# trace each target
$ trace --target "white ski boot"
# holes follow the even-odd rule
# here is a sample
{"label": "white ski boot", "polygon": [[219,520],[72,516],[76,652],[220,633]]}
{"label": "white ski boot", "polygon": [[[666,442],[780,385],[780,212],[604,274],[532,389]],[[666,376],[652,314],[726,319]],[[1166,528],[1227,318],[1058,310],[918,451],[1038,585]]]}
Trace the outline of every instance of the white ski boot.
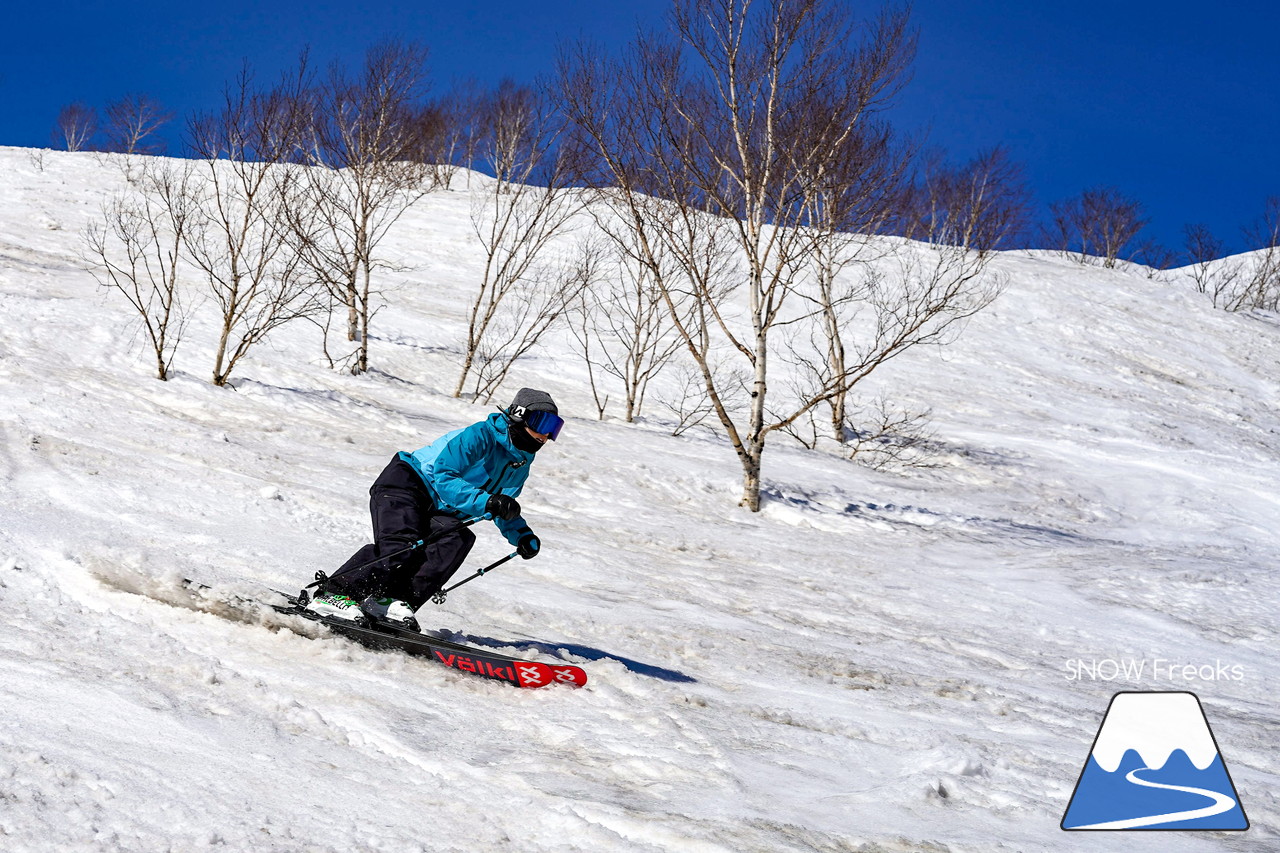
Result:
{"label": "white ski boot", "polygon": [[325,616],[358,624],[362,624],[365,620],[359,604],[353,599],[346,595],[330,592],[317,594],[306,606],[306,610]]}
{"label": "white ski boot", "polygon": [[414,610],[403,600],[387,597],[369,596],[360,603],[360,610],[374,622],[386,622],[415,631],[420,631],[419,624],[416,620]]}

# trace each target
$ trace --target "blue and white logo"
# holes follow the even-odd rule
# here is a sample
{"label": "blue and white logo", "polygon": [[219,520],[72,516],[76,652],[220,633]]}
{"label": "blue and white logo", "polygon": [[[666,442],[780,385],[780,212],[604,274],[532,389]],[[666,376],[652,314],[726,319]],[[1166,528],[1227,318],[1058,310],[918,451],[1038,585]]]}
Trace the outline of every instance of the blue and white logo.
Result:
{"label": "blue and white logo", "polygon": [[1113,697],[1060,826],[1065,830],[1245,830],[1250,827],[1197,696],[1188,692],[1119,692]]}

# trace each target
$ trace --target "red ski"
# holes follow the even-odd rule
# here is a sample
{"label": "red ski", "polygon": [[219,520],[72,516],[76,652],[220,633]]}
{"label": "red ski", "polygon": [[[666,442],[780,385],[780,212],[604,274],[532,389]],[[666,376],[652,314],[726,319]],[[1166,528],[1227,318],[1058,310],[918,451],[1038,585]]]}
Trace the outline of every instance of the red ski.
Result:
{"label": "red ski", "polygon": [[482,677],[501,681],[523,688],[539,688],[557,684],[579,687],[587,683],[587,675],[581,667],[565,663],[546,663],[520,659],[437,638],[384,622],[373,625],[363,625],[322,615],[304,609],[296,598],[286,595],[289,605],[270,605],[279,613],[300,616],[325,625],[334,632],[371,648],[400,650],[413,655],[430,657],[437,662],[455,669]]}

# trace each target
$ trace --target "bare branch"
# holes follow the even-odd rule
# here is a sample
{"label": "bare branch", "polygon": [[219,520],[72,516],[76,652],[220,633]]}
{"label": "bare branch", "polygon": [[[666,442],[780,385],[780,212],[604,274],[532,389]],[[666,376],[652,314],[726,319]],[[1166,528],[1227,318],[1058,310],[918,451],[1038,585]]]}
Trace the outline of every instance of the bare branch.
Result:
{"label": "bare branch", "polygon": [[1091,257],[1100,258],[1105,268],[1114,268],[1147,223],[1141,203],[1125,196],[1116,188],[1104,187],[1085,190],[1079,197],[1050,203],[1051,221],[1044,234],[1051,246],[1068,255],[1074,255],[1080,263],[1087,263]]}
{"label": "bare branch", "polygon": [[[761,459],[769,432],[787,428],[818,405],[835,400],[877,366],[913,346],[946,340],[945,329],[985,305],[981,253],[934,251],[929,263],[905,260],[892,286],[871,280],[844,290],[838,274],[870,246],[889,247],[849,235],[856,228],[878,233],[888,223],[908,153],[876,118],[902,85],[916,44],[905,13],[890,11],[863,25],[855,25],[842,4],[820,0],[677,0],[669,39],[641,36],[626,58],[615,62],[584,46],[562,54],[559,72],[560,103],[573,125],[567,141],[577,175],[596,190],[605,231],[659,288],[671,323],[703,385],[706,402],[743,465],[743,505],[759,510]],[[805,391],[788,395],[768,387],[775,334],[789,337],[817,324],[830,329],[828,350],[851,348],[852,358]],[[859,303],[871,319],[862,326],[866,341],[850,342],[841,305]],[[991,222],[979,207],[967,238],[974,246],[996,238],[975,230]],[[816,365],[832,354],[797,356]],[[987,171],[997,173],[1001,164],[996,157]]]}
{"label": "bare branch", "polygon": [[81,102],[76,102],[62,107],[57,118],[53,138],[54,144],[60,144],[69,152],[85,151],[98,130],[98,118],[95,110]]}
{"label": "bare branch", "polygon": [[470,309],[463,363],[453,394],[459,397],[476,368],[475,395],[485,398],[495,392],[516,359],[524,355],[577,298],[577,292],[589,283],[590,270],[555,270],[544,261],[551,242],[564,231],[580,205],[577,195],[565,189],[565,173],[555,151],[562,127],[550,103],[532,90],[505,82],[477,105],[476,120],[480,130],[476,146],[477,163],[488,168],[494,176],[473,189],[471,223],[485,262]]}
{"label": "bare branch", "polygon": [[191,167],[159,161],[145,171],[138,190],[127,196],[118,196],[103,206],[103,222],[92,224],[85,235],[91,260],[89,268],[99,283],[123,295],[139,316],[142,328],[155,356],[157,379],[167,380],[186,324],[186,311],[180,283],[181,252],[193,213],[192,202]]}
{"label": "bare branch", "polygon": [[1273,311],[1280,310],[1280,197],[1272,197],[1267,200],[1262,215],[1243,230],[1246,243],[1254,250],[1250,259],[1252,267],[1237,297],[1224,306],[1231,310],[1258,309]]}
{"label": "bare branch", "polygon": [[315,314],[326,307],[294,246],[289,212],[300,206],[300,168],[290,166],[307,115],[297,80],[286,79],[270,91],[255,91],[248,68],[227,88],[222,110],[192,118],[188,130],[191,146],[198,156],[205,182],[189,201],[193,208],[185,253],[204,279],[222,317],[213,373],[213,384],[223,386],[250,349],[279,327],[293,320]]}
{"label": "bare branch", "polygon": [[157,154],[163,152],[165,145],[154,136],[158,130],[172,120],[173,116],[156,101],[145,94],[130,94],[106,106],[103,130],[106,139],[105,151],[127,154]]}
{"label": "bare branch", "polygon": [[[391,41],[371,47],[356,77],[335,64],[317,88],[307,88],[307,119],[297,144],[300,159],[311,167],[300,172],[305,197],[292,222],[296,248],[310,275],[327,287],[336,302],[347,309],[347,339],[358,343],[351,371],[363,374],[369,367],[369,328],[379,294],[373,287],[374,271],[393,266],[377,253],[382,240],[409,207],[433,188],[437,170],[428,162],[440,130],[440,112],[423,104],[426,51],[421,46]],[[305,56],[297,78],[308,79]]]}

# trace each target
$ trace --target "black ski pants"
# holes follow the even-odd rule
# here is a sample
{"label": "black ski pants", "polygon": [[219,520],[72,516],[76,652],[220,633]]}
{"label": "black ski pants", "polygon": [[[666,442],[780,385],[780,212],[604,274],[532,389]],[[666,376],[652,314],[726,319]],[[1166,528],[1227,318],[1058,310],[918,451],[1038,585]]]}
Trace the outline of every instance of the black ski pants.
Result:
{"label": "black ski pants", "polygon": [[[328,579],[327,589],[359,599],[369,595],[399,598],[417,610],[443,587],[462,564],[475,542],[475,536],[459,519],[437,507],[418,473],[397,454],[370,488],[370,508],[374,542],[361,548]],[[426,541],[424,546],[408,549],[420,539]]]}

